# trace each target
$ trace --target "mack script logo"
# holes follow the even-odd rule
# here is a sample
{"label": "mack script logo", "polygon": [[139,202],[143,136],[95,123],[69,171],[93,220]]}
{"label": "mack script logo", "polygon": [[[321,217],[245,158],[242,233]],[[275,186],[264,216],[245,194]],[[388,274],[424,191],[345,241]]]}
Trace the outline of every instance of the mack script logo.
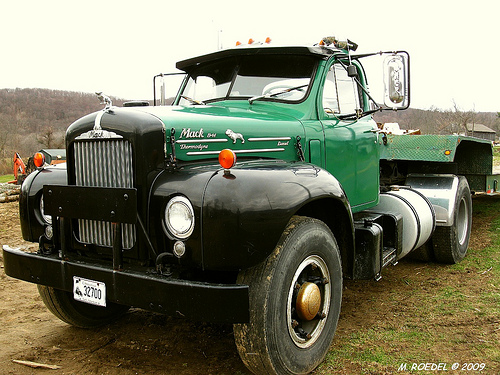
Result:
{"label": "mack script logo", "polygon": [[204,138],[204,133],[203,128],[201,128],[197,131],[192,131],[191,128],[186,129],[184,127],[180,135],[180,139],[187,138],[185,139],[196,138]]}
{"label": "mack script logo", "polygon": [[[191,130],[191,128],[183,128],[180,135],[179,139],[213,139],[217,137],[217,133],[207,133],[205,137],[205,134],[203,128],[201,128],[198,130]],[[245,143],[245,139],[241,133],[237,133],[231,130],[232,129],[227,129],[225,133],[227,137],[228,137],[232,140],[234,145],[239,139],[243,145]]]}

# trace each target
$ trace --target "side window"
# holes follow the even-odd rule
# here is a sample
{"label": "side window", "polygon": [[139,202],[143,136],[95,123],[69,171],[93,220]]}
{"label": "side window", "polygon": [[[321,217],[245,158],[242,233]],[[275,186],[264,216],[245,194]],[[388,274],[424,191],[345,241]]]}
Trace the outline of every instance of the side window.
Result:
{"label": "side window", "polygon": [[346,114],[351,113],[355,113],[357,109],[361,109],[360,98],[357,85],[353,78],[349,77],[346,70],[339,64],[333,64],[330,68],[325,82],[323,96],[323,106],[326,113],[342,113]]}

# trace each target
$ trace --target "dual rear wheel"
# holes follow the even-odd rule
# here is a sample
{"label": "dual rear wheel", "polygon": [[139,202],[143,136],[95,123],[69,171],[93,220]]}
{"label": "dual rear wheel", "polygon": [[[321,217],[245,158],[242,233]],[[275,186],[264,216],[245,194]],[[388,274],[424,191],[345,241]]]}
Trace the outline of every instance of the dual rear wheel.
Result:
{"label": "dual rear wheel", "polygon": [[454,264],[460,262],[466,255],[470,237],[472,222],[472,202],[470,189],[466,178],[460,175],[459,180],[458,188],[455,196],[453,218],[453,222],[451,226],[437,226],[432,238],[432,246],[435,258],[438,262],[443,263]]}

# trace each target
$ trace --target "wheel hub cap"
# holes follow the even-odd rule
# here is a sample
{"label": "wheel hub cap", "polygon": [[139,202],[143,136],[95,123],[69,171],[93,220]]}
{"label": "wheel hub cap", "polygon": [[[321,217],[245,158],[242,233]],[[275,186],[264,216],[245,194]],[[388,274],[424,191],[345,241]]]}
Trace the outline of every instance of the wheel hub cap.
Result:
{"label": "wheel hub cap", "polygon": [[330,284],[330,274],[326,263],[319,255],[310,255],[299,264],[291,281],[288,292],[287,307],[287,319],[288,331],[295,345],[303,349],[311,347],[320,337],[325,327],[327,320],[330,306],[332,299],[332,288]]}
{"label": "wheel hub cap", "polygon": [[309,282],[305,282],[300,288],[297,297],[296,306],[296,310],[298,315],[301,319],[310,321],[316,317],[320,309],[321,305],[321,293],[319,288],[316,284]]}

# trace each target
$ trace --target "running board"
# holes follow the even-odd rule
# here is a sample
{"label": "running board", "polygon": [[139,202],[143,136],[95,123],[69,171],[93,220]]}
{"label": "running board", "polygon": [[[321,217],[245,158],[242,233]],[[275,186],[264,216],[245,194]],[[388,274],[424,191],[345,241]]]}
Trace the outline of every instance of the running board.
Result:
{"label": "running board", "polygon": [[397,253],[396,249],[392,248],[384,248],[383,253],[382,264],[382,268],[384,268],[391,264],[396,266],[397,262]]}

